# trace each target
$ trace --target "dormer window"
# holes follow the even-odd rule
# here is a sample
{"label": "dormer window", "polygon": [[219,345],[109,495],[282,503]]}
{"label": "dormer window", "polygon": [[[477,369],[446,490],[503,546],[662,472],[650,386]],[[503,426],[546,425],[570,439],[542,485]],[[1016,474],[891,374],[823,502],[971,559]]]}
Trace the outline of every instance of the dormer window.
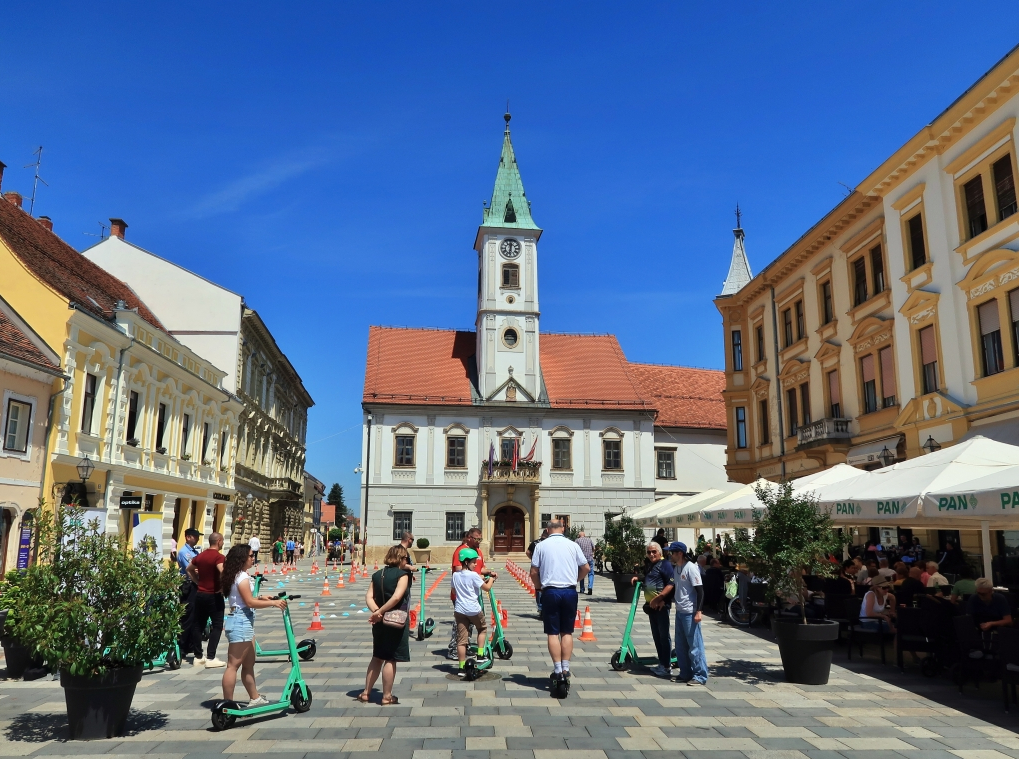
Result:
{"label": "dormer window", "polygon": [[504,216],[504,223],[516,223],[517,219],[516,218],[515,210],[511,200],[507,200]]}

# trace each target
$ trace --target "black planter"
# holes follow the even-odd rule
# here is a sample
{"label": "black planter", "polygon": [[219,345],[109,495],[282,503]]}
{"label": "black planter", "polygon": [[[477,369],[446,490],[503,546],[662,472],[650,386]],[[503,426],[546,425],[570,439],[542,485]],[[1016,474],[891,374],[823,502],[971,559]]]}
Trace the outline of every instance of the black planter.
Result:
{"label": "black planter", "polygon": [[8,678],[19,678],[23,677],[25,670],[32,664],[32,660],[30,650],[15,639],[5,637],[0,642],[4,651],[7,669],[6,672]]}
{"label": "black planter", "polygon": [[100,677],[74,676],[62,670],[60,674],[61,685],[64,689],[71,740],[86,740],[118,737],[123,734],[136,687],[141,678],[143,666],[110,669]]}
{"label": "black planter", "polygon": [[618,603],[631,603],[633,597],[634,587],[630,581],[637,576],[632,573],[613,573],[611,576],[614,584],[616,599]]}
{"label": "black planter", "polygon": [[786,679],[790,683],[814,685],[828,684],[833,649],[839,635],[839,626],[837,622],[825,621],[809,621],[805,626],[799,619],[791,620],[772,618],[772,631],[776,635]]}

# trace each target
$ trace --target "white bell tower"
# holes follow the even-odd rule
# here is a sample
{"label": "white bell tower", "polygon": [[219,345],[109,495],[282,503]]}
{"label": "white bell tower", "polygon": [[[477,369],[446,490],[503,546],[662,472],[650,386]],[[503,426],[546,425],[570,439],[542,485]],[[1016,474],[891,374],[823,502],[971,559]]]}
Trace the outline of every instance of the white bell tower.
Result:
{"label": "white bell tower", "polygon": [[514,402],[537,402],[541,389],[541,374],[539,360],[539,310],[537,280],[537,243],[542,231],[532,220],[510,137],[510,114],[506,113],[504,139],[492,200],[485,209],[483,223],[479,228],[475,243],[478,259],[478,300],[476,324],[477,345],[476,354],[479,390],[485,401]]}

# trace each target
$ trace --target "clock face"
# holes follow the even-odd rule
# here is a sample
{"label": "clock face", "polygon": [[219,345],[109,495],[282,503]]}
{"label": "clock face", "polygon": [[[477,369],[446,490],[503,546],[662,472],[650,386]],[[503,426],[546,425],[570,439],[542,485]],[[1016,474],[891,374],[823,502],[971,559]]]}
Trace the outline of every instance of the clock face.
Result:
{"label": "clock face", "polygon": [[521,251],[521,246],[518,240],[512,238],[508,238],[501,241],[500,250],[502,256],[508,259],[514,259],[518,257]]}

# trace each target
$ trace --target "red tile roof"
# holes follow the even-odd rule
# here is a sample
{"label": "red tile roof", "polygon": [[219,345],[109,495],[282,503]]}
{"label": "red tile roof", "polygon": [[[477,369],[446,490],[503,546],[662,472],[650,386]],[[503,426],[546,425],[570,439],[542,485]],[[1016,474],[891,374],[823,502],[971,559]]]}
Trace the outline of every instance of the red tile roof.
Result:
{"label": "red tile roof", "polygon": [[123,300],[130,309],[138,309],[139,316],[160,330],[166,331],[157,318],[127,285],[79,253],[23,210],[7,200],[0,200],[0,236],[11,250],[33,274],[76,305],[104,319],[112,319],[114,307],[118,300]]}
{"label": "red tile roof", "polygon": [[656,425],[663,427],[688,427],[726,429],[726,416],[722,392],[725,386],[725,376],[723,371],[674,366],[629,363],[630,373],[635,377],[643,395],[658,412]]}
{"label": "red tile roof", "polygon": [[9,317],[4,311],[0,309],[0,356],[8,356],[41,368],[50,372],[59,372],[59,368],[46,354],[41,351],[16,322]]}
{"label": "red tile roof", "polygon": [[[540,357],[544,386],[552,408],[589,408],[642,409],[658,412],[657,425],[725,429],[725,409],[721,393],[725,383],[723,371],[629,363],[614,336],[543,333],[540,338]],[[472,372],[476,333],[465,331],[370,327],[363,399],[365,403],[472,406]]]}

